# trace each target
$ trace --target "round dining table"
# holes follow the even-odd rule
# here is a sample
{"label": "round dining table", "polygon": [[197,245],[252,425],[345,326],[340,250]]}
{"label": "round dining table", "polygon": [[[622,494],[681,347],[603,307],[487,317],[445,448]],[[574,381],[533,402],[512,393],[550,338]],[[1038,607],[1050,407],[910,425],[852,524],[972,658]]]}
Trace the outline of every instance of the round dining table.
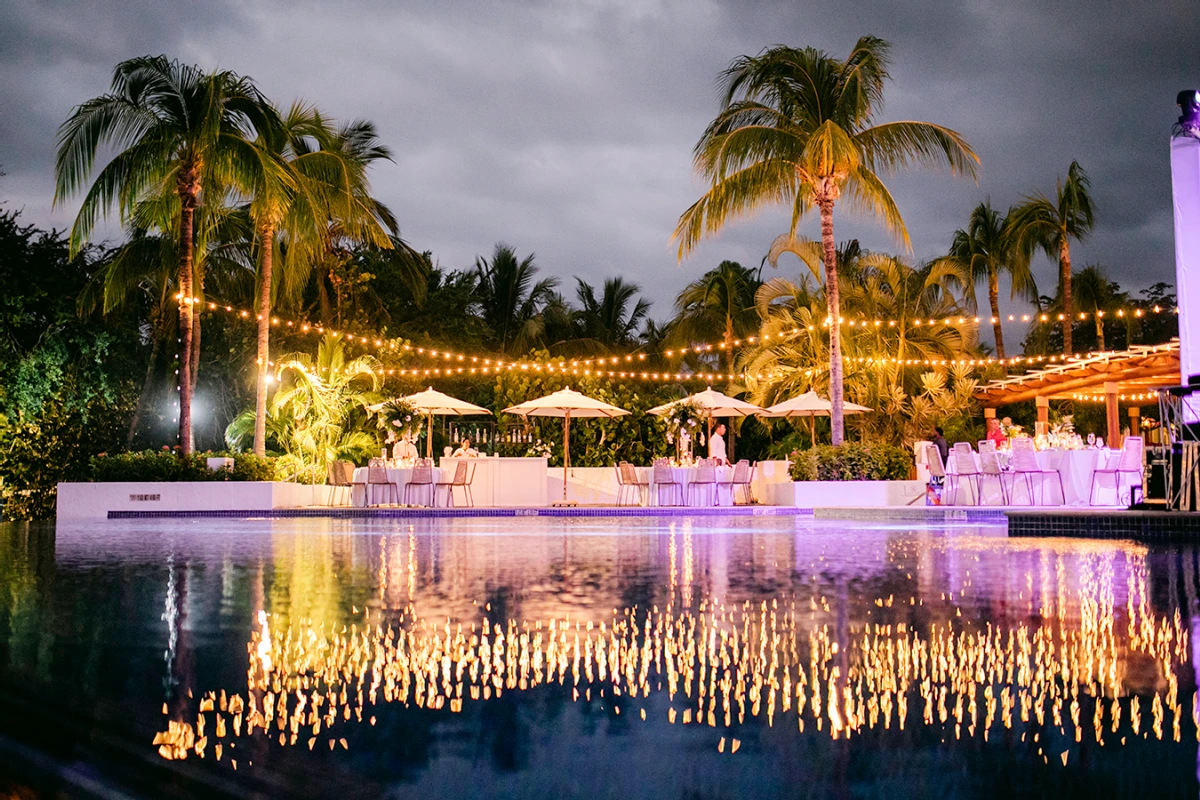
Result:
{"label": "round dining table", "polygon": [[649,500],[656,505],[680,505],[693,507],[714,506],[733,506],[733,488],[730,482],[733,476],[733,466],[720,466],[715,468],[716,486],[700,485],[693,490],[690,488],[698,474],[698,466],[673,466],[669,468],[674,482],[678,483],[679,487],[667,485],[660,492],[658,484],[654,483],[654,467],[637,467],[639,480],[649,485]]}
{"label": "round dining table", "polygon": [[[365,507],[367,503],[367,492],[370,487],[367,485],[368,467],[359,467],[354,470],[352,493],[352,505],[359,507]],[[410,501],[419,502],[428,499],[430,506],[435,506],[437,498],[436,485],[442,478],[442,469],[433,466],[432,471],[433,486],[414,487],[410,493]],[[389,467],[387,469],[388,480],[397,487],[398,502],[404,502],[404,487],[412,480],[413,467]],[[381,487],[374,489],[375,497],[380,500],[385,489]]]}

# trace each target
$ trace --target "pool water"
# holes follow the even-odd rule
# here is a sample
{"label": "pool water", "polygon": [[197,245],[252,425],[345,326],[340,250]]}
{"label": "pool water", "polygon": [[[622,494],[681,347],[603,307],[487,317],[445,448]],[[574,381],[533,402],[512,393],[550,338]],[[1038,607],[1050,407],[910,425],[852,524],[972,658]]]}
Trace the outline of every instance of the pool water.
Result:
{"label": "pool water", "polygon": [[0,526],[0,792],[60,791],[70,796],[119,791],[129,796],[694,798],[1181,797],[1198,795],[1193,638],[1200,633],[1196,549],[1115,542],[1006,539],[1003,527],[832,522],[802,518],[745,517],[688,519],[178,520],[111,521],[83,526]]}

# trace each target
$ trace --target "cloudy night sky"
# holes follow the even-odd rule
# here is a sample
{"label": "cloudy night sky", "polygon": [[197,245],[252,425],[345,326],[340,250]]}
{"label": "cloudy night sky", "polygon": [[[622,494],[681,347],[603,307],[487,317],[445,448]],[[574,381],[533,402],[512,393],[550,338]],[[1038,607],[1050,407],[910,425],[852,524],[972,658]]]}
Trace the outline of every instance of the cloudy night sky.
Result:
{"label": "cloudy night sky", "polygon": [[[55,130],[77,103],[106,91],[114,63],[131,56],[164,53],[206,68],[223,67],[249,75],[281,106],[300,96],[343,118],[372,118],[397,157],[373,173],[375,192],[398,213],[404,238],[448,268],[464,268],[500,240],[536,255],[543,272],[559,276],[572,294],[575,275],[596,282],[618,273],[640,282],[662,319],[680,286],[728,257],[755,267],[789,218],[782,207],[728,228],[679,266],[668,241],[677,217],[703,190],[691,169],[691,148],[718,108],[716,76],[733,58],[775,44],[813,46],[842,57],[860,35],[874,34],[892,42],[894,63],[881,120],[918,119],[942,123],[964,133],[983,161],[979,184],[940,172],[909,173],[888,179],[910,229],[915,259],[940,255],[973,206],[985,198],[1004,208],[1033,191],[1053,192],[1056,179],[1077,158],[1091,176],[1099,210],[1097,231],[1074,252],[1077,266],[1099,261],[1127,289],[1174,278],[1168,147],[1177,90],[1200,84],[1200,26],[1194,2],[1154,0],[1136,4],[1047,0],[1009,2],[673,2],[669,0],[551,0],[528,2],[347,2],[331,5],[260,2],[5,2],[0,38],[0,199],[36,225],[66,227],[79,201],[51,209]],[[898,247],[876,223],[842,213],[836,234],[879,249]],[[1053,291],[1052,266],[1041,257],[1036,270],[1043,292]],[[809,219],[801,233],[817,235],[816,219]]]}

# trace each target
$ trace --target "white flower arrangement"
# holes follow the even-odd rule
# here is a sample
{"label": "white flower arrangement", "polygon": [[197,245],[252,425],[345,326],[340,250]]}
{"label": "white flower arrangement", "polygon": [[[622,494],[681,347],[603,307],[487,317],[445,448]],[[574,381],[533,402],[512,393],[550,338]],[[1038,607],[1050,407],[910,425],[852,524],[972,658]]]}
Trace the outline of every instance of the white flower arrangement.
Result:
{"label": "white flower arrangement", "polygon": [[525,457],[543,457],[549,459],[552,455],[552,449],[550,445],[539,438],[533,443],[529,447],[526,452]]}

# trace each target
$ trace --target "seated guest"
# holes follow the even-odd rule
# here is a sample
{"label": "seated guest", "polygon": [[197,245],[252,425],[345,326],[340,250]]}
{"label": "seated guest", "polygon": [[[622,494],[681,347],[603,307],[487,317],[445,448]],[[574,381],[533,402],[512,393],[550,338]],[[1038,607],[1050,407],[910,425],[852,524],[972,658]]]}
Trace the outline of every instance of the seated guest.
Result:
{"label": "seated guest", "polygon": [[935,427],[933,436],[930,441],[937,448],[944,466],[948,463],[949,445],[944,435],[943,430],[939,427]]}
{"label": "seated guest", "polygon": [[999,447],[1007,442],[1007,438],[1001,429],[1000,421],[996,417],[987,418],[987,430],[986,439],[993,442]]}
{"label": "seated guest", "polygon": [[723,437],[726,431],[726,426],[723,424],[718,424],[709,440],[709,458],[713,460],[714,464],[718,466],[728,465],[725,442]]}
{"label": "seated guest", "polygon": [[393,450],[393,458],[401,460],[415,460],[418,456],[418,450],[412,442],[410,433],[405,433],[400,441],[395,446]]}
{"label": "seated guest", "polygon": [[452,458],[469,458],[478,457],[479,453],[471,447],[470,440],[465,438],[462,442],[460,447],[454,451]]}

